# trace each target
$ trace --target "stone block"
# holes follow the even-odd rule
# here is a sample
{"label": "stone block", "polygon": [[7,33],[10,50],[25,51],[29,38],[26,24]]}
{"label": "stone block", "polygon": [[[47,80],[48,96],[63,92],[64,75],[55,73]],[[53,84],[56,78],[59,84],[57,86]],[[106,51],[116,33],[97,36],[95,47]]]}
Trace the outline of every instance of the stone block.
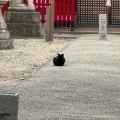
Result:
{"label": "stone block", "polygon": [[40,13],[38,12],[5,12],[5,17],[4,15],[6,23],[29,23],[33,24],[36,23],[34,24],[38,23],[39,25],[40,21]]}
{"label": "stone block", "polygon": [[15,38],[20,37],[18,38],[27,37],[40,37],[41,35],[40,28],[40,24],[32,24],[18,23],[20,24],[14,23],[8,23],[7,26],[9,27],[7,27],[10,32],[11,36],[11,38]]}
{"label": "stone block", "polygon": [[7,25],[7,28],[10,32],[11,37],[13,38],[17,38],[32,37],[40,37],[41,35],[41,30],[40,17],[40,13],[36,12],[22,12],[8,11],[10,12],[6,12],[5,15],[5,21]]}
{"label": "stone block", "polygon": [[10,94],[4,94],[0,93],[0,120],[18,120],[18,107],[19,95],[17,93],[13,94],[12,93]]}
{"label": "stone block", "polygon": [[102,40],[107,40],[107,15],[105,14],[100,14],[99,17],[99,39]]}

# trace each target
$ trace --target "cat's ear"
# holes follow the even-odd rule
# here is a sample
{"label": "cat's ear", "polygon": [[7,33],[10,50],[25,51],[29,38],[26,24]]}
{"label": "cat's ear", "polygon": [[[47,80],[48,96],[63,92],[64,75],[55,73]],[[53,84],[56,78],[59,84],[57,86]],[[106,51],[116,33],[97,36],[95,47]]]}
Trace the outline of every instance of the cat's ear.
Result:
{"label": "cat's ear", "polygon": [[61,55],[64,57],[64,54]]}
{"label": "cat's ear", "polygon": [[59,57],[59,55],[61,54],[57,53]]}

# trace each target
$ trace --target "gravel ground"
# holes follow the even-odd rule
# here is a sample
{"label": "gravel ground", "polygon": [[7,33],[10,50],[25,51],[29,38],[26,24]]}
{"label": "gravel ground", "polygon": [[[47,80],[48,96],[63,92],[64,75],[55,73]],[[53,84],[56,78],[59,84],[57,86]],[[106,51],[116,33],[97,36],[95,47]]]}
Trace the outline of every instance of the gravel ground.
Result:
{"label": "gravel ground", "polygon": [[37,67],[43,64],[51,57],[57,53],[58,51],[71,42],[73,41],[69,39],[61,39],[55,38],[53,42],[45,42],[45,40],[43,39],[14,39],[14,49],[8,50],[1,50],[0,53],[0,68],[1,66],[0,73],[0,82],[19,82],[23,80],[35,69],[37,69]]}

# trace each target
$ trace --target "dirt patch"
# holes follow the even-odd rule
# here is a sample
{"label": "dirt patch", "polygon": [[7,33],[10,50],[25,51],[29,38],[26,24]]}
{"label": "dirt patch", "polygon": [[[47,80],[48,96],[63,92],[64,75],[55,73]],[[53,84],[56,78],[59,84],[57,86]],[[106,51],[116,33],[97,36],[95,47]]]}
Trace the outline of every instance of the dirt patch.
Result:
{"label": "dirt patch", "polygon": [[52,42],[45,42],[45,40],[43,39],[15,39],[14,42],[14,49],[8,50],[1,50],[0,53],[0,68],[1,66],[0,73],[0,82],[10,81],[13,82],[19,82],[23,80],[35,69],[39,66],[45,63],[48,59],[54,55],[61,49],[66,45],[73,41],[69,39],[57,39],[59,38],[53,40],[55,41]]}

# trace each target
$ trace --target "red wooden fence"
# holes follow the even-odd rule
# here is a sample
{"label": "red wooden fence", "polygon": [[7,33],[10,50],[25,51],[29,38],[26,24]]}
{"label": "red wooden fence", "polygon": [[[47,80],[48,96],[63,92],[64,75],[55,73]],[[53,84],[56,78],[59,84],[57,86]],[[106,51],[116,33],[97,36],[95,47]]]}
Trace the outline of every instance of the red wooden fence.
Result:
{"label": "red wooden fence", "polygon": [[[74,24],[75,8],[75,0],[55,0],[55,4],[54,19],[54,23],[55,27],[69,27],[74,28]],[[36,6],[36,11],[41,13],[41,22],[45,22],[46,21],[45,17],[46,19],[46,6],[50,6],[51,5],[50,1],[51,3],[51,0],[34,0],[35,8]]]}
{"label": "red wooden fence", "polygon": [[[74,22],[75,18],[74,20],[75,12],[75,0],[55,0],[54,19],[54,26],[57,27],[69,27],[74,28]],[[46,6],[50,6],[51,5],[50,1],[51,3],[51,0],[34,0],[34,4],[36,8],[36,11],[41,13],[41,22],[45,22],[46,20]],[[4,13],[4,11],[8,11],[8,9],[9,3],[7,2],[2,9],[2,13]],[[24,3],[27,4],[27,0],[24,0]]]}
{"label": "red wooden fence", "polygon": [[55,19],[55,26],[62,27],[74,27],[74,22],[75,8],[75,0],[55,0],[55,17],[54,15]]}

